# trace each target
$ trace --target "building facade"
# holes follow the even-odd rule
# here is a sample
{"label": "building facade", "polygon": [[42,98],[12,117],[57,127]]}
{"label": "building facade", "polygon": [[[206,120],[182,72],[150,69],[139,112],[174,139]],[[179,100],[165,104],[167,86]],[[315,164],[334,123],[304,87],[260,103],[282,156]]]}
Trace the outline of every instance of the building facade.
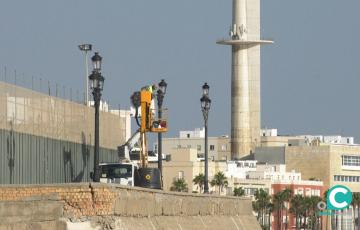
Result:
{"label": "building facade", "polygon": [[[325,190],[325,188],[322,181],[299,181],[291,183],[284,181],[274,181],[271,186],[271,194],[273,195],[278,193],[286,189],[290,189],[293,195],[300,195],[304,197],[313,197],[311,196],[323,197]],[[290,210],[291,206],[290,202],[285,202],[285,209],[289,211],[282,213],[280,217],[278,212],[274,211],[271,218],[271,223],[272,229],[278,229],[278,226],[280,226],[279,220],[282,222],[281,225],[287,228],[284,229],[296,229],[296,221],[295,217],[293,213],[288,210]],[[322,222],[326,221],[326,219],[322,217]],[[321,229],[326,229],[324,224]]]}
{"label": "building facade", "polygon": [[[169,191],[172,185],[174,180],[181,178],[185,180],[188,186],[188,192],[200,192],[200,188],[193,183],[194,178],[201,173],[204,174],[204,162],[197,157],[198,153],[196,149],[181,148],[179,149],[172,149],[170,153],[171,153],[171,161],[167,161],[163,162],[163,189]],[[226,169],[226,162],[210,161],[208,170],[209,174],[209,182],[216,173],[220,171],[224,172]],[[210,187],[210,192],[216,192],[216,187]]]}
{"label": "building facade", "polygon": [[[179,137],[174,137],[162,138],[163,142],[162,146],[164,154],[169,154],[173,149],[188,148],[193,148],[198,150],[199,157],[203,157],[205,149],[204,143],[205,133],[204,128],[196,128],[195,130],[185,131],[179,131]],[[231,143],[230,145],[231,138],[227,135],[223,135],[218,137],[208,137],[208,141],[209,159],[214,160],[225,161],[229,161],[231,158]],[[258,145],[265,146],[283,146],[288,143],[289,137],[277,137],[277,129],[263,129],[259,132],[261,133]],[[156,141],[153,145],[154,152],[157,153],[157,147],[158,143]]]}
{"label": "building facade", "polygon": [[[13,85],[0,82],[0,178],[0,184],[33,184],[74,182],[89,181],[90,172],[93,171],[94,119],[94,108]],[[126,140],[127,126],[126,122],[127,118],[125,114],[113,114],[101,111],[100,116],[100,162],[113,162],[118,161],[117,146],[123,144]]]}
{"label": "building facade", "polygon": [[325,187],[329,188],[335,185],[344,185],[350,188],[354,192],[360,192],[360,145],[350,144],[335,144],[313,142],[311,143],[300,143],[276,147],[261,147],[256,149],[255,154],[255,159],[261,162],[284,164],[286,164],[289,170],[295,170],[301,173],[304,179],[318,179],[324,182]]}
{"label": "building facade", "polygon": [[[175,149],[181,149],[185,148],[192,149],[196,149],[198,153],[199,158],[204,158],[205,152],[204,129],[196,129],[192,131],[180,131],[179,137],[167,138],[162,138],[162,150],[163,154],[169,154]],[[231,156],[230,151],[230,138],[225,135],[218,137],[208,137],[208,155],[210,160],[224,160],[222,161],[230,160]],[[158,143],[156,141],[153,145],[154,152],[157,153],[157,147]]]}

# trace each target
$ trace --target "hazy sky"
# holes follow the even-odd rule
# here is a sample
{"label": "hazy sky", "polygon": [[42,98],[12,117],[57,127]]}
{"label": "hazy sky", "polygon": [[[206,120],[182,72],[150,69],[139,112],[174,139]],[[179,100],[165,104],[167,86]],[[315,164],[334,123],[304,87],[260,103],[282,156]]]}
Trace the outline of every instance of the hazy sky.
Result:
{"label": "hazy sky", "polygon": [[[18,73],[24,73],[25,80],[29,82],[32,75],[78,90],[83,90],[84,70],[82,53],[78,50],[77,45],[84,42],[92,43],[103,57],[103,73],[105,77],[104,97],[115,107],[128,108],[130,94],[145,85],[157,82],[164,77],[168,83],[168,92],[164,102],[169,109],[170,132],[166,136],[178,135],[178,131],[201,127],[203,122],[200,107],[201,86],[206,81],[211,86],[210,93],[213,104],[210,112],[209,135],[230,134],[230,47],[215,45],[216,39],[226,37],[231,23],[231,0],[133,0],[129,1],[109,0],[104,1],[86,0],[34,0],[30,1],[2,0],[0,10],[0,78],[3,79],[3,69],[6,65],[9,72],[16,68]],[[359,106],[360,64],[359,58],[360,44],[360,0],[303,0],[299,1],[279,0],[263,0],[262,5],[262,37],[275,39],[276,44],[262,48],[262,96],[262,127],[278,128],[280,134],[337,134],[353,136],[360,142]]]}

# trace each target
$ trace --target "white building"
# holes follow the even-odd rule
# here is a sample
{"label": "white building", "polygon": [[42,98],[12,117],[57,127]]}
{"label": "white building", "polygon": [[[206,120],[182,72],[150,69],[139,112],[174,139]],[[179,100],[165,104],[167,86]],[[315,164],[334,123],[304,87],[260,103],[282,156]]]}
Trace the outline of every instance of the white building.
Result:
{"label": "white building", "polygon": [[266,137],[273,136],[277,136],[277,129],[272,129],[264,128],[266,129],[261,129],[260,132],[260,136]]}
{"label": "white building", "polygon": [[227,164],[227,171],[224,172],[224,173],[227,178],[233,178],[246,179],[247,175],[247,173],[252,171],[256,171],[257,165],[257,161],[253,160],[248,160],[244,161],[228,161]]}
{"label": "white building", "polygon": [[313,135],[302,135],[299,137],[304,137],[307,143],[311,143],[315,140],[316,140],[320,141],[320,143],[331,144],[338,144],[353,145],[354,143],[354,137],[350,137],[334,136]]}
{"label": "white building", "polygon": [[247,178],[250,179],[256,179],[261,180],[266,179],[271,181],[272,182],[280,182],[293,183],[297,183],[302,180],[301,179],[301,173],[297,172],[296,173],[294,169],[290,172],[286,172],[286,165],[282,164],[258,164],[255,171],[249,171],[247,174]]}
{"label": "white building", "polygon": [[130,110],[109,110],[108,112],[112,114],[118,115],[119,117],[124,118],[125,118],[125,123],[126,131],[125,135],[126,141],[130,138],[132,134],[131,131],[131,119],[132,115]]}
{"label": "white building", "polygon": [[180,131],[179,133],[179,137],[182,138],[204,138],[205,136],[205,129],[204,127],[202,128],[196,128],[195,130],[191,131]]}

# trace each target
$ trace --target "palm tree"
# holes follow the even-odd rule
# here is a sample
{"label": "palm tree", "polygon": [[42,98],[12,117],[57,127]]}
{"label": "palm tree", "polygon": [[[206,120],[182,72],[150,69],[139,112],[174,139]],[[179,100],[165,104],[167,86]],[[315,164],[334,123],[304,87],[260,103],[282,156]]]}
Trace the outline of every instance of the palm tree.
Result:
{"label": "palm tree", "polygon": [[[258,215],[258,220],[262,226],[264,227],[265,225],[265,217],[268,212],[270,201],[271,198],[265,190],[261,189],[260,189],[256,191],[254,195],[255,197],[255,204],[253,204],[253,208],[254,206],[258,209],[254,211],[257,211]],[[261,219],[261,221],[260,222],[259,220]],[[271,213],[270,214],[271,216]]]}
{"label": "palm tree", "polygon": [[308,197],[309,209],[309,214],[310,222],[308,225],[310,230],[311,229],[318,229],[320,221],[319,220],[319,216],[317,210],[317,205],[321,200],[322,202],[322,198],[318,196],[310,196],[312,197]]}
{"label": "palm tree", "polygon": [[237,188],[234,188],[233,192],[234,194],[234,196],[239,196],[240,197],[245,195],[245,190],[241,187]]}
{"label": "palm tree", "polygon": [[186,179],[180,178],[174,180],[170,189],[172,191],[183,192],[187,192],[188,190],[187,184],[185,180]]}
{"label": "palm tree", "polygon": [[296,230],[300,229],[300,225],[299,223],[301,214],[303,211],[302,209],[304,201],[304,197],[303,196],[298,194],[299,195],[295,195],[291,200],[291,205],[290,212],[294,214],[295,215],[296,229]]}
{"label": "palm tree", "polygon": [[300,228],[311,229],[319,229],[320,221],[320,217],[318,214],[317,209],[317,205],[321,200],[322,202],[322,198],[318,196],[315,196],[299,198],[299,201],[295,202],[295,197],[299,196],[297,195],[293,198],[292,205],[294,205],[291,210],[295,210],[295,209],[298,204],[298,212],[301,218],[303,218],[303,221],[300,220]]}
{"label": "palm tree", "polygon": [[277,223],[276,229],[282,230],[282,212],[283,208],[284,198],[282,194],[282,192],[277,192],[279,193],[274,194],[273,198],[274,208],[277,212],[277,219],[276,223]]}
{"label": "palm tree", "polygon": [[200,192],[201,194],[204,186],[205,181],[205,177],[204,174],[201,173],[199,174],[193,179],[193,183],[196,185],[198,185]]}
{"label": "palm tree", "polygon": [[267,229],[271,230],[269,229],[271,229],[271,216],[274,209],[274,204],[269,201],[267,207],[266,207],[268,218],[268,224]]}
{"label": "palm tree", "polygon": [[[287,188],[283,190],[282,193],[283,198],[284,202],[284,206],[282,207],[285,207],[285,217],[286,218],[285,223],[285,229],[288,229],[288,205],[290,200],[292,196],[292,190],[288,188]],[[287,205],[285,206],[285,202]]]}
{"label": "palm tree", "polygon": [[223,172],[219,171],[219,172],[215,174],[213,180],[210,182],[211,186],[218,186],[219,190],[219,196],[221,192],[222,192],[223,188],[223,187],[228,185],[228,182],[226,177]]}
{"label": "palm tree", "polygon": [[260,224],[259,218],[260,220],[260,214],[259,214],[261,210],[260,205],[258,201],[253,201],[252,204],[253,212],[254,210],[256,214],[257,212],[257,220]]}
{"label": "palm tree", "polygon": [[[356,229],[360,230],[360,194],[359,192],[355,192],[354,191],[352,200],[352,204],[354,211],[354,221],[356,228]],[[356,214],[357,212],[357,218],[355,218]]]}
{"label": "palm tree", "polygon": [[277,216],[278,228],[281,229],[282,229],[283,215],[283,211],[285,208],[285,219],[286,217],[285,224],[285,229],[289,228],[288,227],[288,206],[286,205],[285,204],[290,201],[292,194],[292,190],[289,188],[285,188],[285,189],[281,191],[274,195],[273,199],[274,203],[275,210],[277,210]]}
{"label": "palm tree", "polygon": [[[327,201],[325,200],[327,200],[327,196],[329,189],[328,189],[324,192],[323,196],[323,200]],[[327,214],[326,216],[326,220],[325,229],[328,229],[329,216]],[[331,221],[330,223],[330,228],[331,226]]]}

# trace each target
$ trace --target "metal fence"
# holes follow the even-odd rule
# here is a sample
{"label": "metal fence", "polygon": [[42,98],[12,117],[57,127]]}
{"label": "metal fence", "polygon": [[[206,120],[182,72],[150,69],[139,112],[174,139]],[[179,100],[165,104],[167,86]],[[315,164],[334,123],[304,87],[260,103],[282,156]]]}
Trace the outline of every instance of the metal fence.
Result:
{"label": "metal fence", "polygon": [[[17,73],[14,71],[14,81],[17,85],[6,82],[0,82],[0,183],[46,183],[87,181],[89,174],[93,167],[93,152],[92,147],[94,140],[94,108],[83,105],[80,98],[71,99],[71,92],[67,100],[67,94],[63,92],[63,99],[57,89],[52,96],[50,86],[47,93],[35,91],[35,80],[32,81],[32,90],[19,85]],[[126,117],[105,112],[100,112],[100,142],[101,152],[100,160],[106,162],[112,162],[117,160],[117,146],[125,142],[126,126]],[[2,79],[8,81],[9,77],[6,69]],[[41,90],[42,85],[38,84]]]}

